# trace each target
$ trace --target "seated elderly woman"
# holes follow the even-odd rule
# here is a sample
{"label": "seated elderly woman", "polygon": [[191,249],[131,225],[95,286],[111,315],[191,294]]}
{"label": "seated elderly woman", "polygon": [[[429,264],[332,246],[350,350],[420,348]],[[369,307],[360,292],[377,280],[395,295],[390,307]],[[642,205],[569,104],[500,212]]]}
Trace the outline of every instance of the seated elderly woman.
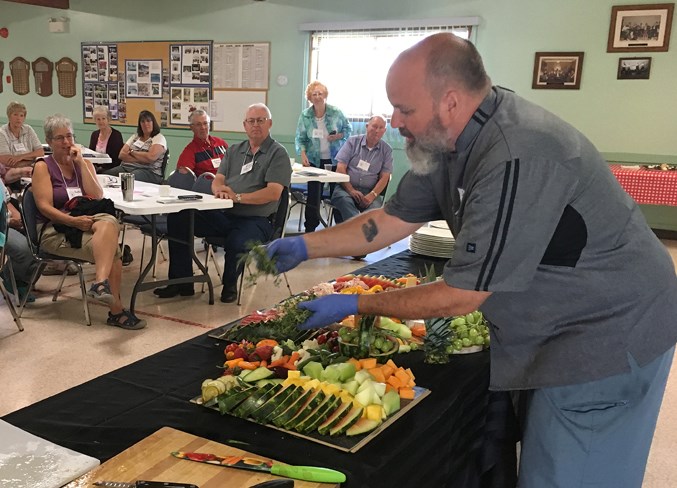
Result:
{"label": "seated elderly woman", "polygon": [[8,104],[7,111],[8,123],[0,127],[0,163],[8,167],[15,167],[32,165],[34,158],[44,156],[44,150],[34,130],[28,125],[24,123],[27,113],[25,105],[15,101]]}
{"label": "seated elderly woman", "polygon": [[[98,182],[94,168],[91,162],[83,158],[80,147],[75,144],[71,120],[59,114],[46,118],[44,126],[45,138],[54,153],[35,163],[33,175],[33,191],[38,211],[37,219],[41,250],[55,255],[80,259],[94,263],[96,278],[86,295],[105,303],[110,307],[107,324],[128,329],[139,329],[145,327],[145,321],[139,319],[131,312],[122,308],[120,297],[120,290],[122,266],[120,249],[118,245],[119,226],[115,217],[107,213],[99,213],[92,215],[73,216],[64,210],[65,204],[73,197],[83,195],[96,199],[103,198],[103,191]],[[82,231],[81,247],[75,247],[65,234],[54,229],[59,224]]]}
{"label": "seated elderly woman", "polygon": [[93,117],[98,129],[90,135],[89,149],[102,153],[108,154],[111,159],[111,163],[96,166],[97,172],[101,173],[120,165],[120,160],[119,156],[124,144],[122,134],[117,130],[110,126],[111,117],[108,108],[98,105],[93,109]]}
{"label": "seated elderly woman", "polygon": [[144,110],[139,113],[137,130],[136,134],[130,137],[120,152],[119,156],[123,164],[104,172],[108,175],[118,175],[122,173],[132,173],[137,181],[141,181],[158,184],[163,180],[162,164],[167,148],[166,138],[160,133],[160,128],[152,112]]}

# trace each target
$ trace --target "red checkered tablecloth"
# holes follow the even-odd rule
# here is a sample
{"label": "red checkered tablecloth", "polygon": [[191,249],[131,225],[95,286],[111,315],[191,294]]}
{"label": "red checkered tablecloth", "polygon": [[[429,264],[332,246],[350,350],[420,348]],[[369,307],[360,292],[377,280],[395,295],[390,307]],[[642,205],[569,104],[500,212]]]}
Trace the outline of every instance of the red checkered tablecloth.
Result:
{"label": "red checkered tablecloth", "polygon": [[667,171],[642,168],[630,168],[619,165],[610,165],[611,170],[625,191],[639,204],[660,205],[677,206],[677,170],[671,170]]}

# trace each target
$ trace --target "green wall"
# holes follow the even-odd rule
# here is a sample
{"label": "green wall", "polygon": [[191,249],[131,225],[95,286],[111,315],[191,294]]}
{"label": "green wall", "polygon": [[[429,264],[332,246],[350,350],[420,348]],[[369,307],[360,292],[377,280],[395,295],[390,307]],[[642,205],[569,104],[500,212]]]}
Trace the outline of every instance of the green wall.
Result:
{"label": "green wall", "polygon": [[[677,156],[677,42],[673,33],[671,50],[666,53],[647,53],[653,58],[651,80],[616,80],[618,58],[626,55],[606,53],[611,7],[619,0],[474,0],[419,0],[415,2],[394,2],[390,0],[269,0],[262,2],[247,0],[205,0],[195,3],[176,0],[147,0],[143,2],[128,0],[70,0],[71,9],[67,11],[5,2],[0,2],[0,27],[8,27],[10,36],[0,40],[0,57],[5,63],[5,76],[8,72],[7,62],[19,55],[31,61],[42,55],[54,61],[65,55],[80,60],[80,43],[84,41],[197,40],[271,42],[271,86],[268,101],[274,116],[273,135],[291,150],[297,117],[304,104],[303,93],[306,82],[304,71],[309,37],[298,29],[299,23],[368,20],[427,19],[478,15],[482,21],[477,31],[476,42],[494,83],[509,88],[551,110],[580,129],[604,152],[622,154],[627,160]],[[585,51],[581,90],[531,90],[531,83],[535,51]],[[5,90],[0,96],[0,107],[17,98],[28,106],[28,122],[39,130],[43,116],[60,111],[74,119],[80,142],[86,141],[93,126],[76,122],[82,119],[81,84],[74,99],[66,99],[56,95],[45,99],[32,93],[18,98],[5,83]],[[165,130],[174,160],[192,134],[186,130]],[[69,17],[69,33],[55,34],[48,32],[48,17]],[[396,178],[407,168],[399,136],[392,134],[389,138],[396,150]],[[369,58],[338,60],[355,70]],[[289,80],[288,86],[280,87],[273,83],[278,74],[285,74]],[[241,134],[220,134],[230,141],[241,139]],[[132,129],[125,127],[123,133],[131,133]],[[633,0],[635,4],[652,2]],[[332,80],[324,80],[330,88]]]}

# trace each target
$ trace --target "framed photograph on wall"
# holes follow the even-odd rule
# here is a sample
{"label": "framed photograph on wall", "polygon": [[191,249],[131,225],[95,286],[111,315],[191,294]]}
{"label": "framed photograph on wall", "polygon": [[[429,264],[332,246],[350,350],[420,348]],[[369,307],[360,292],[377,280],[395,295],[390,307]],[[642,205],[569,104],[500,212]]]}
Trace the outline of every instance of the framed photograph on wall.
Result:
{"label": "framed photograph on wall", "polygon": [[651,66],[651,57],[633,57],[631,58],[619,58],[617,77],[618,80],[649,79]]}
{"label": "framed photograph on wall", "polygon": [[624,5],[612,7],[611,20],[608,41],[607,52],[661,52],[668,51],[674,3],[664,4]]}
{"label": "framed photograph on wall", "polygon": [[535,57],[532,86],[533,89],[580,89],[581,77],[584,52],[536,52]]}

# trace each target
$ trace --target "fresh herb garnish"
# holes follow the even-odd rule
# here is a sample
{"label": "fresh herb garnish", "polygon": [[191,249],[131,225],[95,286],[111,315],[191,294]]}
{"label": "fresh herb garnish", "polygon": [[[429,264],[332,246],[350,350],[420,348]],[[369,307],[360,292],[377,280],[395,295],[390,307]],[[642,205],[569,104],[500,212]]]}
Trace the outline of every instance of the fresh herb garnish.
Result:
{"label": "fresh herb garnish", "polygon": [[[255,285],[259,277],[263,277],[274,276],[273,284],[278,287],[281,282],[281,278],[276,266],[276,260],[268,256],[265,246],[260,241],[248,241],[246,245],[248,252],[240,255],[238,262],[238,267],[246,267],[251,271],[245,278],[245,283],[247,287]],[[257,270],[252,271],[250,267],[253,264]]]}

